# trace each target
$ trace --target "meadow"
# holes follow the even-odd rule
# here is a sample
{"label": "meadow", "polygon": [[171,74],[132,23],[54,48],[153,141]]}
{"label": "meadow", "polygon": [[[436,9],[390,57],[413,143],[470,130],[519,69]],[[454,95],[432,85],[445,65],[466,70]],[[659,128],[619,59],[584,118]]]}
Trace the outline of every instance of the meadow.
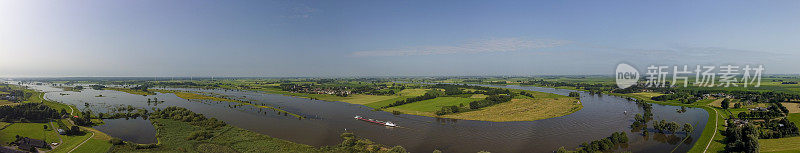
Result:
{"label": "meadow", "polygon": [[394,107],[387,108],[386,111],[399,111],[408,114],[418,115],[425,116],[436,116],[434,113],[442,107],[444,106],[463,105],[468,105],[471,101],[482,100],[478,98],[447,97],[437,97],[437,98],[411,103]]}
{"label": "meadow", "polygon": [[441,117],[449,118],[471,120],[476,120],[498,122],[521,121],[530,121],[558,117],[570,114],[582,109],[582,106],[578,100],[574,98],[564,97],[562,98],[529,98],[513,99],[509,102],[499,104],[478,110],[453,114],[445,115]]}
{"label": "meadow", "polygon": [[[191,125],[189,123],[167,119],[151,119],[157,130],[157,137],[159,141],[157,147],[144,149],[136,149],[138,144],[116,145],[111,152],[319,152],[318,149],[308,145],[300,144],[267,136],[239,128],[228,125],[220,128],[209,130],[208,128]],[[204,140],[186,140],[196,131],[207,131],[213,134],[211,138]]]}

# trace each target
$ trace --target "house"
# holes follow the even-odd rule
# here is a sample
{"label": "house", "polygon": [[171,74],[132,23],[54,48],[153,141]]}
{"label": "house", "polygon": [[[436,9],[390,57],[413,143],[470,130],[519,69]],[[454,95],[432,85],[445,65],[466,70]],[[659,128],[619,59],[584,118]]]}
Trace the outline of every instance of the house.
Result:
{"label": "house", "polygon": [[30,145],[26,144],[20,144],[19,146],[18,144],[18,149],[21,150],[23,150],[33,152],[37,152],[35,148]]}
{"label": "house", "polygon": [[757,107],[755,108],[751,108],[747,110],[754,111],[768,111],[768,109],[763,107]]}
{"label": "house", "polygon": [[65,135],[66,133],[67,132],[63,129],[57,129],[57,131],[59,134],[60,135]]}
{"label": "house", "polygon": [[45,141],[36,139],[32,139],[27,137],[21,137],[23,138],[19,138],[16,142],[14,142],[17,146],[18,144],[18,149],[22,150],[31,151],[35,150],[35,148],[50,148],[50,147]]}
{"label": "house", "polygon": [[739,126],[749,123],[749,121],[748,120],[736,119],[730,119],[734,124],[735,125]]}

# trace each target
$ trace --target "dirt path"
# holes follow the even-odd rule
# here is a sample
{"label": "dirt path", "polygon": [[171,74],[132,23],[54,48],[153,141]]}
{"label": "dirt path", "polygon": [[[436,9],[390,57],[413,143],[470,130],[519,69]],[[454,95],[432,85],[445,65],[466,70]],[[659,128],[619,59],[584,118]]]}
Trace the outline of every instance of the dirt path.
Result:
{"label": "dirt path", "polygon": [[712,108],[715,112],[716,116],[715,114],[715,124],[713,125],[714,127],[714,133],[711,138],[707,144],[706,148],[704,149],[703,153],[705,153],[710,145],[711,141],[712,143],[717,132],[718,118],[719,114],[718,114],[717,110]]}
{"label": "dirt path", "polygon": [[92,135],[81,143],[74,148],[67,153],[70,153],[74,151],[74,150],[78,148],[92,138],[95,134],[96,133],[92,132]]}
{"label": "dirt path", "polygon": [[[50,123],[51,125],[51,129],[56,130],[56,132],[58,132],[57,129],[59,129],[54,127],[57,127],[53,125],[54,120],[53,122],[52,120],[52,118]],[[63,144],[63,141],[61,137],[61,136],[60,132],[58,135],[59,141],[59,145]]]}

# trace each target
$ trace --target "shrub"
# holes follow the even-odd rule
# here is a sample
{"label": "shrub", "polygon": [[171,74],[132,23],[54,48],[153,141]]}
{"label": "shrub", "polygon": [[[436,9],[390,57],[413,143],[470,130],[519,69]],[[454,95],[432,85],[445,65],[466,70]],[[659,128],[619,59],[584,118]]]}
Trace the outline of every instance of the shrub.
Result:
{"label": "shrub", "polygon": [[190,140],[205,140],[210,138],[214,136],[213,135],[211,132],[207,131],[194,131],[190,136],[185,139]]}
{"label": "shrub", "polygon": [[109,140],[110,143],[114,145],[120,145],[124,144],[124,141],[120,140],[122,139],[116,138],[111,138],[113,139]]}

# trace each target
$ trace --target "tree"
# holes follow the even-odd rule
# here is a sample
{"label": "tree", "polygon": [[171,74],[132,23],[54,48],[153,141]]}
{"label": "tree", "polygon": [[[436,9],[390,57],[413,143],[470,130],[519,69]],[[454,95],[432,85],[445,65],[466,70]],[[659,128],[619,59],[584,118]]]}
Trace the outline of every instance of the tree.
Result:
{"label": "tree", "polygon": [[71,127],[68,132],[70,135],[75,135],[80,133],[81,132],[78,126],[71,126]]}
{"label": "tree", "polygon": [[392,147],[389,151],[389,152],[396,153],[407,153],[406,149],[401,146],[396,146]]}
{"label": "tree", "polygon": [[43,125],[43,129],[47,129],[49,127],[47,125]]}
{"label": "tree", "polygon": [[567,95],[570,97],[580,97],[580,93],[576,92],[571,92]]}
{"label": "tree", "polygon": [[726,98],[726,99],[723,100],[721,104],[721,106],[723,109],[727,109],[729,108],[730,100]]}
{"label": "tree", "polygon": [[724,133],[726,136],[725,140],[727,144],[725,149],[729,152],[739,152],[754,153],[758,152],[759,146],[758,137],[759,133],[757,128],[751,123],[748,123],[741,126],[735,126],[729,123],[729,126]]}
{"label": "tree", "polygon": [[674,134],[677,130],[678,128],[678,124],[675,122],[670,122],[666,125],[668,126],[666,127],[668,131]]}
{"label": "tree", "polygon": [[692,125],[688,123],[686,123],[683,125],[683,129],[682,130],[687,133],[687,135],[692,132],[694,131],[692,130],[694,130]]}

